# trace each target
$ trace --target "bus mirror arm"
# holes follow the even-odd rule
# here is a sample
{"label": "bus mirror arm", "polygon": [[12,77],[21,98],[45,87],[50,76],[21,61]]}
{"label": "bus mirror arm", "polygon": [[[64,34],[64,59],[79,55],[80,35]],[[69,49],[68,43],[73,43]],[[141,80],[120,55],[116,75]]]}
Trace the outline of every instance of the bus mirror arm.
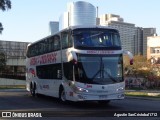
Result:
{"label": "bus mirror arm", "polygon": [[124,56],[125,55],[128,55],[130,60],[130,65],[133,65],[133,54],[129,51],[123,51]]}
{"label": "bus mirror arm", "polygon": [[57,70],[57,78],[62,78],[62,71],[61,70]]}

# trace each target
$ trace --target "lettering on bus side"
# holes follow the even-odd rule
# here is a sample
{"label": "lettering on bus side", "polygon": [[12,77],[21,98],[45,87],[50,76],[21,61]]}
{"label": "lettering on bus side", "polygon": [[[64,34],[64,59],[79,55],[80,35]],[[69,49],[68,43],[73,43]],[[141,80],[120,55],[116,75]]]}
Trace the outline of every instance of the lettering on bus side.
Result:
{"label": "lettering on bus side", "polygon": [[35,57],[31,58],[30,63],[30,65],[38,65],[50,63],[55,63],[56,61],[56,59],[57,53],[51,53],[47,54]]}

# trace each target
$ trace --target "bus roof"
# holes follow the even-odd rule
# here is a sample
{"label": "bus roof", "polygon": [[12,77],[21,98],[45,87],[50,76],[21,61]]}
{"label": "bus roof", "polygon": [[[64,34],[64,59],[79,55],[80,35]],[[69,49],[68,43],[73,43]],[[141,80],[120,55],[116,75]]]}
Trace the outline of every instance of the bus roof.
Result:
{"label": "bus roof", "polygon": [[112,30],[117,30],[118,32],[118,30],[109,26],[102,26],[94,25],[90,26],[84,25],[79,25],[77,26],[70,26],[62,30],[57,32],[52,35],[47,36],[30,44],[29,45],[29,46],[38,42],[45,39],[55,35],[61,32],[68,30],[72,30],[80,28],[101,28],[106,29],[104,28]]}
{"label": "bus roof", "polygon": [[62,31],[70,29],[72,30],[80,28],[102,28],[112,29],[116,30],[114,28],[107,26],[103,26],[93,25],[95,26],[91,25],[93,26],[81,25],[77,25],[79,26],[70,26],[67,28],[63,30],[60,31]]}

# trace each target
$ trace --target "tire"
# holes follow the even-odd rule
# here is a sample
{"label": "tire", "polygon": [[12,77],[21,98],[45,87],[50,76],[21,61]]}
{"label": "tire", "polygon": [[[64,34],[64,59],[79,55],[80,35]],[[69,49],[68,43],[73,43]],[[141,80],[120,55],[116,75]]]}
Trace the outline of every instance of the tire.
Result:
{"label": "tire", "polygon": [[65,91],[63,87],[60,88],[59,98],[61,102],[65,103],[66,101],[66,96]]}
{"label": "tire", "polygon": [[103,101],[98,101],[98,103],[102,105],[106,105],[110,103],[110,100],[101,100]]}
{"label": "tire", "polygon": [[35,97],[36,95],[36,91],[35,93],[36,88],[36,84],[35,83],[31,83],[30,88],[30,90],[31,96]]}

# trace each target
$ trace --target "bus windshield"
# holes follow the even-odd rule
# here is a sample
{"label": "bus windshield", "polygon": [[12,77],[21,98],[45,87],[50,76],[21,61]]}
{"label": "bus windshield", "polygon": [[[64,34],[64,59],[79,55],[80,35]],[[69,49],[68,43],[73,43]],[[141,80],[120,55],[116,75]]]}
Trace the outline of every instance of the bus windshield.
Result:
{"label": "bus windshield", "polygon": [[121,82],[123,81],[123,67],[122,55],[78,55],[78,61],[74,68],[75,80],[79,82],[91,84],[111,84]]}
{"label": "bus windshield", "polygon": [[96,48],[95,47],[106,49],[121,49],[121,48],[120,38],[118,32],[116,30],[112,30],[104,29],[96,28],[98,29],[78,29],[77,31],[77,29],[73,31],[73,35],[74,43],[75,48],[82,49],[82,48],[86,49],[90,49],[92,47]]}

